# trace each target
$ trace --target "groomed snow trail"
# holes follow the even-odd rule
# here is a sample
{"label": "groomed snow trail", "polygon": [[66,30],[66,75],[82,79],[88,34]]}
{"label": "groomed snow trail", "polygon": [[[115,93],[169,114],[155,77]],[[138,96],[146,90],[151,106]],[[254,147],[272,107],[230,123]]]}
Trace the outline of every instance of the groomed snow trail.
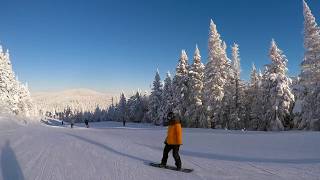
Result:
{"label": "groomed snow trail", "polygon": [[[22,126],[11,130],[0,130],[0,179],[7,180],[23,179],[30,180],[105,180],[113,179],[120,180],[148,180],[179,179],[183,180],[194,179],[215,179],[219,180],[242,179],[255,179],[259,180],[270,179],[284,179],[297,180],[304,179],[313,180],[320,179],[320,132],[248,132],[200,129],[184,129],[184,144],[181,149],[182,165],[187,168],[193,168],[194,172],[188,174],[147,166],[148,162],[159,162],[162,156],[163,141],[166,133],[166,128],[134,124],[130,124],[125,128],[121,128],[121,123],[107,122],[91,123],[91,129],[84,128],[82,124],[77,126],[73,129],[66,127],[39,125]],[[170,155],[168,164],[175,165]]]}

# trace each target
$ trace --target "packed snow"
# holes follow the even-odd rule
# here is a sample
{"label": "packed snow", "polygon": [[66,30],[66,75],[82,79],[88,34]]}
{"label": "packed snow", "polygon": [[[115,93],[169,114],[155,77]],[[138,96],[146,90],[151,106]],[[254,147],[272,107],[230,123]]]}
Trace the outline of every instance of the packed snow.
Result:
{"label": "packed snow", "polygon": [[[113,179],[122,180],[135,179],[139,180],[160,179],[217,179],[221,180],[226,179],[283,179],[298,180],[303,179],[314,180],[320,178],[320,132],[291,131],[285,132],[272,132],[232,131],[205,129],[184,129],[183,139],[184,143],[181,149],[183,167],[195,169],[192,173],[185,173],[147,166],[148,162],[159,162],[162,156],[163,143],[166,133],[166,128],[147,124],[140,124],[128,123],[127,127],[122,127],[122,123],[114,122],[91,123],[88,129],[82,124],[77,124],[73,130],[68,125],[60,126],[60,120],[51,119],[45,124],[25,124],[10,118],[0,117],[0,123],[6,124],[6,128],[0,128],[0,179],[7,180],[24,179],[29,180],[55,180],[88,179],[92,180],[99,179]],[[171,156],[167,164],[175,165]]]}

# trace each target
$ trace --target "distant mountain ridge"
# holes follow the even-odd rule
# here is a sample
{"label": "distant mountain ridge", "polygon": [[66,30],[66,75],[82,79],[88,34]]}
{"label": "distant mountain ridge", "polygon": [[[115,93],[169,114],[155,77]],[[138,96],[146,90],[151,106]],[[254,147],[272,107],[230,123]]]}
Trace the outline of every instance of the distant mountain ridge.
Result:
{"label": "distant mountain ridge", "polygon": [[70,97],[81,96],[90,96],[94,95],[94,96],[98,95],[99,96],[103,96],[107,95],[107,94],[90,89],[80,88],[78,89],[69,89],[61,91],[49,92],[36,92],[31,95],[35,98],[48,96],[53,97],[58,97],[63,95],[64,96]]}
{"label": "distant mountain ridge", "polygon": [[81,89],[70,89],[61,91],[53,92],[37,92],[32,94],[33,101],[37,105],[38,109],[42,111],[43,113],[48,112],[63,112],[66,108],[70,108],[76,111],[80,112],[89,111],[91,112],[95,110],[98,105],[102,109],[106,109],[111,103],[111,98],[117,94],[112,94],[104,93],[89,89],[79,88]]}

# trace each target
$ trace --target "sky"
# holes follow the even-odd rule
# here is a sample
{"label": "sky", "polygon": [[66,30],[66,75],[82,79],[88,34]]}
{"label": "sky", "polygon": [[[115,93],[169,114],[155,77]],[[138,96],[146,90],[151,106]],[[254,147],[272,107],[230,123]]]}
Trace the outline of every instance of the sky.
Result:
{"label": "sky", "polygon": [[[187,0],[79,0],[75,1],[69,0],[0,0],[1,10],[0,42],[4,47],[9,49],[14,70],[21,81],[28,82],[31,92],[46,91],[54,91],[75,88],[89,88],[104,92],[129,91],[138,89],[149,90],[158,67],[163,80],[167,71],[174,73],[182,48],[186,50],[191,64],[196,43],[199,45],[203,63],[207,62],[207,51],[208,37],[210,18],[215,22],[223,40],[227,42],[229,57],[231,46],[234,42],[239,43],[243,79],[248,81],[252,62],[259,68],[270,62],[268,55],[271,39],[274,38],[287,57],[290,76],[299,74],[304,51],[303,44],[303,25],[302,0]],[[317,20],[320,19],[320,0],[306,0]]]}

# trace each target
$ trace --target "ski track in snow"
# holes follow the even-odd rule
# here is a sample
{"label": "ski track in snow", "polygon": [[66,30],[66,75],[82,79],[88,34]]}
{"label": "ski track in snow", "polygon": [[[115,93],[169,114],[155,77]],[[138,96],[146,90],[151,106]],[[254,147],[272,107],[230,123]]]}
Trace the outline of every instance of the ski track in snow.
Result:
{"label": "ski track in snow", "polygon": [[[184,129],[184,144],[181,148],[182,167],[195,169],[191,174],[156,168],[148,166],[148,162],[160,162],[162,155],[163,143],[166,133],[166,128],[128,123],[128,127],[121,127],[121,123],[109,122],[101,123],[91,123],[92,128],[84,128],[83,124],[78,124],[73,130],[67,126],[34,125],[19,127],[12,129],[1,129],[0,134],[0,152],[1,156],[0,171],[0,180],[12,180],[16,179],[29,180],[107,180],[111,179],[124,180],[132,179],[145,180],[179,179],[183,180],[202,179],[208,180],[253,179],[261,180],[274,179],[283,179],[298,180],[303,179],[320,180],[320,132],[297,132],[299,131],[273,133],[265,132],[248,132],[200,129]],[[173,156],[169,155],[168,164],[174,165]]]}

